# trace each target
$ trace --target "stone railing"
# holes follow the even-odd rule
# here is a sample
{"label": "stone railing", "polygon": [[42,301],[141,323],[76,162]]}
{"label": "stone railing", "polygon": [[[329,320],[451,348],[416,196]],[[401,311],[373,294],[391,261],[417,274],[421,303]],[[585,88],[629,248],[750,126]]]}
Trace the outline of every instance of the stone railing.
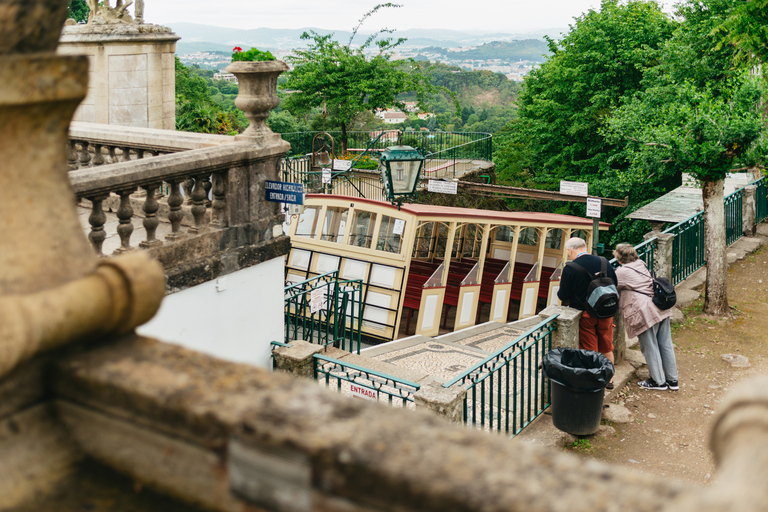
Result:
{"label": "stone railing", "polygon": [[705,489],[677,480],[581,458],[451,424],[424,411],[406,411],[352,399],[324,390],[309,380],[222,361],[174,346],[132,337],[57,361],[50,386],[55,408],[78,450],[140,483],[194,505],[222,512],[249,510],[290,511],[439,511],[454,510],[591,512],[617,510],[629,512],[765,510],[768,499],[764,484],[768,467],[768,380],[751,381],[732,391],[715,418],[710,438],[719,472]]}
{"label": "stone railing", "polygon": [[136,160],[154,156],[216,146],[234,141],[234,137],[221,135],[200,134],[196,133],[108,125],[94,123],[74,122],[70,124],[69,135],[68,162],[70,171],[80,169]]}
{"label": "stone railing", "polygon": [[[204,135],[138,128],[119,128],[78,123],[70,131],[71,144],[81,148],[77,159],[80,169],[69,172],[70,182],[81,205],[90,208],[88,237],[97,254],[126,252],[138,247],[147,250],[163,264],[168,274],[170,290],[214,278],[222,264],[210,265],[212,259],[221,262],[227,252],[270,242],[279,242],[287,252],[287,238],[283,236],[277,204],[263,201],[265,180],[278,180],[278,164],[288,145],[284,142],[265,148],[234,141],[233,137]],[[196,260],[200,267],[210,269],[190,281],[188,276],[175,282],[171,277],[173,269],[186,265]],[[106,210],[115,212],[117,219],[116,232],[121,244],[113,251],[104,251],[104,241],[111,235]],[[138,241],[133,239],[136,229],[133,223],[140,219],[146,234]],[[113,154],[119,162],[98,164],[99,158]],[[279,255],[270,249],[264,257]],[[262,259],[253,255],[252,264]],[[236,257],[239,265],[246,262]]]}

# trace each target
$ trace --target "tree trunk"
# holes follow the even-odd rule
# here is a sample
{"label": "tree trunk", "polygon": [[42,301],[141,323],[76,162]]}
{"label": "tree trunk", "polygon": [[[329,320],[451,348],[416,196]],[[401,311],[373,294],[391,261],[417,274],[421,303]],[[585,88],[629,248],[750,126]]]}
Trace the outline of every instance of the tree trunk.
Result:
{"label": "tree trunk", "polygon": [[702,194],[704,207],[705,227],[705,255],[707,267],[704,313],[717,316],[730,316],[730,312],[727,297],[726,233],[725,228],[724,196],[723,192],[724,180],[702,182]]}
{"label": "tree trunk", "polygon": [[347,133],[347,126],[345,122],[341,122],[341,137],[342,155],[346,155],[348,146]]}

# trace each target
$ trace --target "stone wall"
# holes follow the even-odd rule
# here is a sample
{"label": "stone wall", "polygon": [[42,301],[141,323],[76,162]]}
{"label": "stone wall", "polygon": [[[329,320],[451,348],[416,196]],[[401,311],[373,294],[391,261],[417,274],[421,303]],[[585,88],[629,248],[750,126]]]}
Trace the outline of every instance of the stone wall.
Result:
{"label": "stone wall", "polygon": [[[311,381],[211,359],[197,353],[145,339],[133,337],[60,360],[52,383],[58,413],[84,453],[154,488],[188,502],[221,511],[262,510],[291,511],[438,511],[455,510],[592,512],[614,510],[626,511],[763,510],[768,494],[757,482],[767,476],[768,468],[758,455],[768,451],[768,382],[751,387],[742,400],[734,399],[734,410],[723,412],[715,428],[720,465],[735,464],[742,479],[738,498],[731,489],[733,477],[704,490],[669,479],[583,459],[449,423],[429,413],[396,409],[345,397]],[[756,454],[731,461],[728,453],[740,453],[748,444]],[[740,430],[737,411],[749,411],[746,430]],[[739,502],[753,505],[739,509]]]}

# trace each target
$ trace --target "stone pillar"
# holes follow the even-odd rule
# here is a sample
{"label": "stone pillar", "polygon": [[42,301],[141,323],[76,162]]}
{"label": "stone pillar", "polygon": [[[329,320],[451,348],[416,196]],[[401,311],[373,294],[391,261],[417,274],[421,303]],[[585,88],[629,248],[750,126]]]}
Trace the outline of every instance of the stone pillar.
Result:
{"label": "stone pillar", "polygon": [[742,202],[743,232],[745,236],[751,236],[755,234],[756,230],[756,185],[749,185],[744,188]]}
{"label": "stone pillar", "polygon": [[302,377],[314,378],[314,355],[323,351],[324,347],[320,345],[314,344],[301,340],[296,340],[291,342],[289,347],[278,347],[273,351],[273,355],[275,364],[275,369],[287,372]]}
{"label": "stone pillar", "polygon": [[657,277],[665,277],[671,281],[672,277],[673,249],[673,245],[674,235],[666,233],[662,233],[657,231],[652,231],[643,236],[647,240],[654,237],[657,237],[656,248],[654,254],[654,272]]}
{"label": "stone pillar", "polygon": [[[0,202],[0,217],[2,224],[0,242],[0,295],[30,293],[60,285],[95,271],[97,258],[85,237],[74,207],[75,201],[67,175],[67,132],[71,116],[87,91],[88,63],[84,57],[55,55],[56,40],[48,41],[43,48],[33,35],[56,31],[62,24],[67,11],[51,7],[50,18],[61,17],[57,20],[39,20],[43,15],[32,8],[31,3],[19,0],[20,6],[0,5],[0,102],[0,187],[4,192],[4,200]],[[30,41],[22,40],[18,43],[21,53],[11,44],[14,36],[23,37],[26,24]],[[35,9],[48,10],[48,5],[40,2]],[[16,12],[21,19],[13,19]]]}
{"label": "stone pillar", "polygon": [[464,400],[466,396],[467,390],[457,385],[445,389],[440,382],[430,378],[420,382],[421,387],[413,396],[416,407],[426,409],[446,418],[450,421],[456,423],[463,423],[464,419]]}
{"label": "stone pillar", "polygon": [[560,314],[555,321],[556,329],[552,335],[552,349],[564,347],[575,348],[579,348],[579,323],[581,316],[581,311],[565,306],[550,305],[539,313],[540,318],[545,319],[555,314]]}
{"label": "stone pillar", "polygon": [[70,55],[84,55],[88,57],[90,65],[88,94],[76,112],[73,120],[125,126],[131,126],[174,130],[175,123],[175,44],[179,37],[168,28],[149,24],[137,24],[116,23],[103,25],[70,25],[63,28],[58,53]]}

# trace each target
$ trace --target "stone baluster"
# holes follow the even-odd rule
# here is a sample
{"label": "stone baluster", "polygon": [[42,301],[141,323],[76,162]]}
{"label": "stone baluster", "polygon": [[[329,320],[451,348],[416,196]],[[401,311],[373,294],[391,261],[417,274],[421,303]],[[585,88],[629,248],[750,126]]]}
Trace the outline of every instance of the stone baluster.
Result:
{"label": "stone baluster", "polygon": [[103,165],[105,162],[104,158],[102,154],[102,150],[103,146],[100,144],[94,144],[94,155],[92,161],[92,165],[95,166]]}
{"label": "stone baluster", "polygon": [[114,146],[109,146],[108,150],[109,156],[109,164],[116,163],[118,160],[116,154],[116,147]]}
{"label": "stone baluster", "polygon": [[134,187],[122,190],[117,192],[120,197],[120,204],[117,210],[116,214],[119,220],[119,224],[117,228],[117,232],[120,238],[121,243],[121,247],[114,252],[119,253],[130,251],[132,249],[130,245],[130,238],[134,229],[132,222],[132,218],[134,213],[130,199],[131,194],[136,190]]}
{"label": "stone baluster", "polygon": [[80,146],[81,148],[79,153],[78,162],[78,168],[80,169],[89,167],[89,164],[91,160],[91,156],[89,152],[89,143],[86,141],[79,141]]}
{"label": "stone baluster", "polygon": [[104,195],[94,196],[86,198],[92,203],[92,209],[88,219],[91,226],[91,230],[88,236],[88,238],[97,254],[103,257],[102,247],[103,243],[106,238],[106,234],[104,227],[107,217],[103,210],[102,202],[109,196],[105,193]]}
{"label": "stone baluster", "polygon": [[75,145],[76,145],[75,141],[71,140],[69,141],[68,162],[68,166],[69,170],[74,171],[72,170],[77,170],[78,166],[78,157]]}
{"label": "stone baluster", "polygon": [[226,171],[213,174],[212,193],[213,198],[212,203],[211,225],[218,227],[226,227],[227,224],[225,216],[226,200],[226,183],[227,177]]}
{"label": "stone baluster", "polygon": [[195,182],[191,177],[183,181],[182,186],[184,192],[185,200],[184,204],[189,205],[193,204],[192,193],[193,187]]}
{"label": "stone baluster", "polygon": [[205,219],[206,208],[205,204],[206,194],[204,183],[208,178],[208,176],[198,176],[194,181],[194,187],[191,196],[193,203],[193,205],[191,209],[195,225],[189,231],[196,234],[200,233],[206,230]]}
{"label": "stone baluster", "polygon": [[122,155],[122,160],[123,162],[127,162],[131,161],[131,148],[126,146],[120,148],[123,154]]}
{"label": "stone baluster", "polygon": [[162,241],[156,239],[156,231],[159,224],[159,220],[156,213],[159,209],[159,205],[156,192],[160,185],[159,183],[143,186],[146,192],[146,200],[144,204],[144,209],[145,217],[143,221],[143,225],[146,231],[146,240],[139,243],[140,247],[146,249],[157,246],[162,245]]}
{"label": "stone baluster", "polygon": [[203,182],[202,184],[205,194],[204,202],[206,208],[210,208],[212,204],[210,197],[210,192],[212,188],[212,185],[210,176],[206,176],[202,178]]}
{"label": "stone baluster", "polygon": [[177,240],[183,238],[185,235],[180,232],[181,222],[183,218],[183,213],[182,209],[183,199],[180,189],[180,179],[173,179],[168,182],[170,193],[168,199],[168,203],[170,211],[168,217],[172,227],[172,233],[165,236],[166,240]]}

